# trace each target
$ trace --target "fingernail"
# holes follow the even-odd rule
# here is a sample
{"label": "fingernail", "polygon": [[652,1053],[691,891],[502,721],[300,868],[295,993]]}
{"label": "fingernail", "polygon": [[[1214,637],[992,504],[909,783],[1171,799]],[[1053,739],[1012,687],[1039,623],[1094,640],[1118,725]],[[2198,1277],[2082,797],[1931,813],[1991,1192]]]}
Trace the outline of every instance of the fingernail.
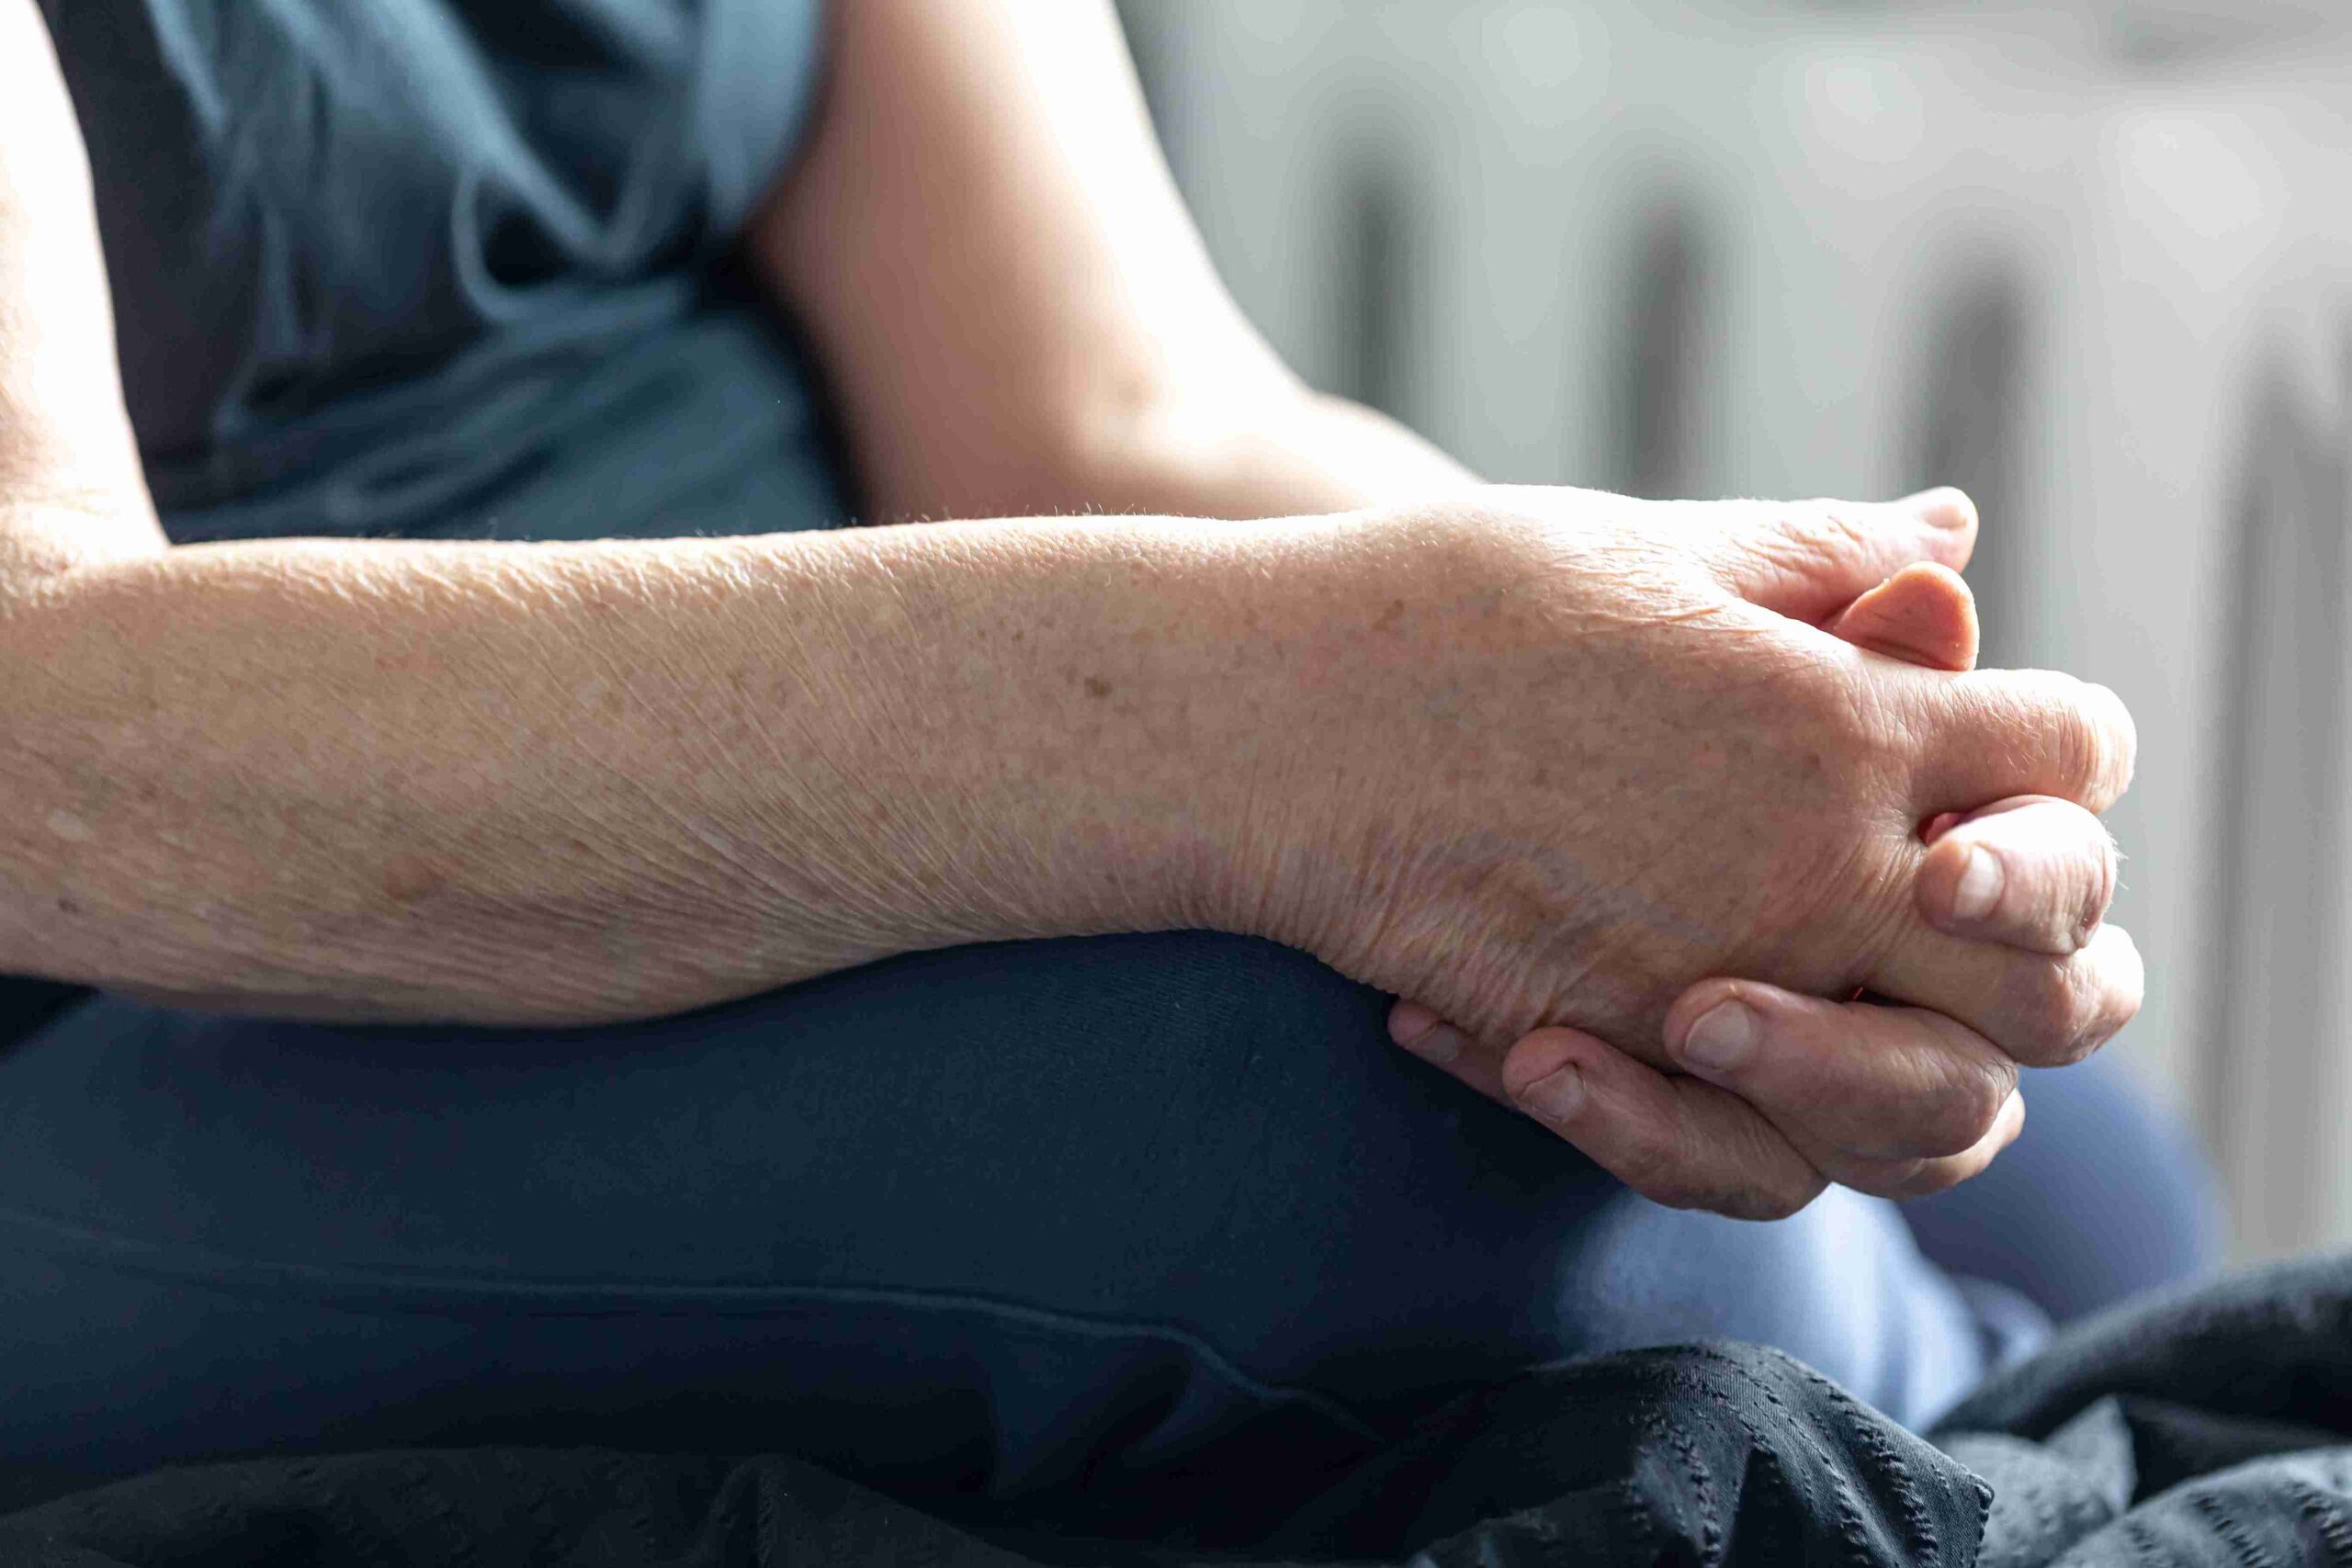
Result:
{"label": "fingernail", "polygon": [[1570,1064],[1528,1086],[1521,1095],[1522,1102],[1535,1113],[1549,1121],[1563,1122],[1572,1120],[1581,1109],[1585,1096],[1581,1072],[1576,1065]]}
{"label": "fingernail", "polygon": [[2005,886],[2005,872],[1999,858],[1980,845],[1969,849],[1953,895],[1952,914],[1960,919],[1977,919],[1988,915],[1999,901]]}
{"label": "fingernail", "polygon": [[1389,1025],[1393,1041],[1400,1044],[1406,1044],[1418,1038],[1441,1021],[1440,1015],[1425,1005],[1415,1001],[1401,999],[1390,1010]]}
{"label": "fingernail", "polygon": [[1963,504],[1951,504],[1959,498],[1951,486],[1937,486],[1903,497],[1895,504],[1921,513],[1937,526],[1956,530],[1967,525],[1973,508]]}
{"label": "fingernail", "polygon": [[1728,1072],[1743,1065],[1754,1053],[1759,1032],[1754,1011],[1737,1001],[1725,1000],[1702,1015],[1687,1032],[1679,1054],[1686,1065],[1715,1073]]}
{"label": "fingernail", "polygon": [[1465,1043],[1461,1033],[1451,1026],[1441,1022],[1434,1025],[1409,1042],[1400,1042],[1408,1052],[1439,1066],[1450,1064],[1462,1055]]}

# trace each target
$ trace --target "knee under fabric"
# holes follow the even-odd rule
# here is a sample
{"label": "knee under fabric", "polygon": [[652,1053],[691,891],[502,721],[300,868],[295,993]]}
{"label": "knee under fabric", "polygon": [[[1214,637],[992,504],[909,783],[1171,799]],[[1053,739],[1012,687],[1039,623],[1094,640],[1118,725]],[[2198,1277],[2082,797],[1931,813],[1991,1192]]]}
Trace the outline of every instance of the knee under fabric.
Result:
{"label": "knee under fabric", "polygon": [[1984,1345],[1967,1302],[1919,1258],[1891,1207],[1841,1193],[1776,1226],[1670,1212],[1639,1201],[1538,1127],[1392,1049],[1384,1037],[1385,999],[1298,953],[1253,939],[1183,932],[1001,944],[905,955],[718,1009],[620,1028],[544,1032],[332,1027],[225,1019],[99,998],[0,1056],[0,1224],[20,1264],[0,1286],[16,1350],[0,1453],[105,1472],[251,1449],[487,1441],[794,1451],[907,1493],[1020,1499],[1086,1483],[1095,1496],[1156,1497],[1280,1455],[1341,1454],[1445,1392],[1543,1360],[1639,1343],[1732,1337],[1781,1345],[1898,1416],[1925,1416],[1976,1380]]}

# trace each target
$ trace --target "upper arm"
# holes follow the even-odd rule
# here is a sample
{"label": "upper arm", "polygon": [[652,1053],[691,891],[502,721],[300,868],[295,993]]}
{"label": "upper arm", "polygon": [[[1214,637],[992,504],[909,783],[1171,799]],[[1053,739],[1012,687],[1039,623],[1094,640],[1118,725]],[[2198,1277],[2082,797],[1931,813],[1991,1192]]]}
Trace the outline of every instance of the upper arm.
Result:
{"label": "upper arm", "polygon": [[35,576],[94,558],[153,551],[164,543],[145,500],[117,367],[106,270],[94,212],[86,155],[45,24],[30,0],[0,0],[0,605]]}
{"label": "upper arm", "polygon": [[993,0],[860,0],[831,6],[829,69],[811,140],[756,220],[752,253],[813,335],[841,396],[869,495],[880,514],[1013,513],[1055,501],[1054,472],[1112,426],[1208,386],[1222,399],[1290,395],[1296,385],[1226,294],[1169,175],[1108,0],[1044,6]]}

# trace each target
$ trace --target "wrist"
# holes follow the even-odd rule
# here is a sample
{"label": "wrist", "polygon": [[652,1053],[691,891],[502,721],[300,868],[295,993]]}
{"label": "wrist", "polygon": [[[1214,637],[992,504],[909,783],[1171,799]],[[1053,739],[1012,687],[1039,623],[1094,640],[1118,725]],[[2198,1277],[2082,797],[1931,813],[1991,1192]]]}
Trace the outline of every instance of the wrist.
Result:
{"label": "wrist", "polygon": [[788,549],[829,556],[842,636],[808,638],[793,684],[842,698],[800,705],[785,741],[823,773],[855,783],[845,820],[830,791],[808,803],[821,817],[787,838],[850,847],[841,864],[823,867],[821,897],[842,898],[880,951],[965,942],[1202,926],[1254,930],[1234,895],[1237,865],[1265,837],[1269,806],[1282,806],[1303,705],[1293,660],[1311,632],[1340,519],[1236,523],[1151,517],[930,525],[859,531]]}
{"label": "wrist", "polygon": [[1441,724],[1459,701],[1445,682],[1456,609],[1496,581],[1492,538],[1471,504],[1441,502],[1419,506],[1290,520],[1232,592],[1230,639],[1211,723],[1241,725],[1247,733],[1217,741],[1203,795],[1217,852],[1190,885],[1204,926],[1265,936],[1329,956],[1376,880],[1419,844],[1402,784],[1419,772],[1412,758],[1444,759],[1431,748],[1431,716]]}
{"label": "wrist", "polygon": [[[1365,975],[1358,949],[1385,923],[1367,911],[1394,910],[1396,886],[1454,853],[1463,801],[1477,793],[1497,740],[1479,716],[1535,709],[1549,694],[1532,688],[1516,703],[1508,691],[1530,678],[1518,653],[1528,639],[1529,588],[1553,570],[1542,538],[1502,492],[1486,491],[1406,507],[1302,520],[1292,530],[1283,576],[1266,586],[1265,634],[1249,650],[1233,685],[1251,691],[1260,718],[1246,788],[1223,821],[1228,852],[1204,895],[1213,927],[1255,933],[1313,952],[1346,973]],[[1546,642],[1566,629],[1547,626]]]}

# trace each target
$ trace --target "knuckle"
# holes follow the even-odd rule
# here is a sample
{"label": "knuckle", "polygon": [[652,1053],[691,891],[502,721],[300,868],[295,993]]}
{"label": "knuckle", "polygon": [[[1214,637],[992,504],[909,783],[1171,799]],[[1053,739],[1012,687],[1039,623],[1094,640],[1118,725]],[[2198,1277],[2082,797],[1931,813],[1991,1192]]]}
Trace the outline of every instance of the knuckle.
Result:
{"label": "knuckle", "polygon": [[1939,1157],[1961,1154],[1975,1146],[1993,1129],[2016,1082],[2014,1064],[1971,1063],[1965,1070],[1954,1074],[1923,1117],[1919,1134],[1908,1153]]}
{"label": "knuckle", "polygon": [[1741,515],[1739,547],[1753,564],[1776,576],[1804,578],[1826,565],[1865,558],[1880,552],[1878,531],[1850,502],[1818,499],[1801,502],[1760,504]]}
{"label": "knuckle", "polygon": [[2056,761],[2058,771],[2080,800],[2104,803],[2120,795],[2130,780],[2136,749],[2136,730],[2128,710],[2111,688],[2063,675],[2047,676],[2054,687],[2053,695],[2064,703],[2064,720],[2059,728]]}
{"label": "knuckle", "polygon": [[2098,797],[2106,767],[2105,742],[2094,721],[2078,706],[2069,706],[2056,723],[2052,739],[2052,768],[2070,796],[2080,801]]}
{"label": "knuckle", "polygon": [[2031,1066],[2051,1066],[2063,1064],[2077,1032],[2074,986],[2069,983],[2063,965],[2055,962],[2021,960],[2014,968],[2004,987],[2009,1025],[2008,1037],[1999,1042],[2013,1058]]}
{"label": "knuckle", "polygon": [[1783,552],[1810,550],[1841,537],[1837,504],[1824,498],[1813,498],[1770,506],[1764,514],[1762,536],[1775,548]]}
{"label": "knuckle", "polygon": [[2075,958],[2052,958],[2024,966],[2021,977],[2012,982],[2010,997],[2016,1038],[2002,1043],[2013,1059],[2032,1066],[2069,1066],[2090,1054],[2103,1039],[2098,1007],[2087,967]]}
{"label": "knuckle", "polygon": [[1823,552],[1841,554],[1867,549],[1876,542],[1878,531],[1851,503],[1830,498],[1815,498],[1795,510],[1792,520],[1797,534]]}
{"label": "knuckle", "polygon": [[2136,768],[2137,739],[2136,722],[2120,695],[2109,686],[2093,683],[2086,688],[2104,712],[2110,772],[2109,782],[2115,795],[2120,795],[2128,788]]}
{"label": "knuckle", "polygon": [[1787,1219],[1805,1209],[1826,1185],[1818,1179],[1780,1181],[1749,1188],[1726,1195],[1724,1201],[1711,1206],[1730,1218],[1766,1223]]}
{"label": "knuckle", "polygon": [[1958,713],[1960,728],[1977,744],[1990,744],[2017,761],[2034,790],[2093,807],[2101,805],[2120,792],[2120,779],[2129,772],[2130,720],[2113,693],[2058,671],[1994,671]]}

